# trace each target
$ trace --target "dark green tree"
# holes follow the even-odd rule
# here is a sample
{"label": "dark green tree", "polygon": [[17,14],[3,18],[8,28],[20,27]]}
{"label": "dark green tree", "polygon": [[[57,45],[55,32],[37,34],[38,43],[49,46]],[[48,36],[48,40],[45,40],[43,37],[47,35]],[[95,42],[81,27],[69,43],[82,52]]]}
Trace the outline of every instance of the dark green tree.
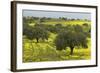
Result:
{"label": "dark green tree", "polygon": [[48,40],[49,34],[49,33],[45,28],[38,25],[39,26],[35,26],[31,27],[33,26],[28,26],[27,29],[24,30],[24,34],[28,37],[27,38],[31,40],[36,39],[37,43],[39,42],[39,39],[46,40],[44,39]]}
{"label": "dark green tree", "polygon": [[[87,44],[87,35],[84,34],[86,33],[80,32],[77,30],[76,32],[76,29],[73,29],[76,27],[72,26],[72,29],[74,30],[65,30],[58,34],[58,35],[55,40],[55,45],[57,50],[62,50],[67,48],[65,47],[69,47],[71,51],[70,54],[71,56],[73,53],[73,51],[75,47],[88,47]],[[70,26],[70,28],[71,28],[71,27]]]}
{"label": "dark green tree", "polygon": [[57,50],[61,50],[66,49],[66,44],[67,44],[65,40],[66,36],[66,33],[65,35],[66,32],[62,32],[60,33],[59,33],[54,42],[55,42],[55,45]]}
{"label": "dark green tree", "polygon": [[59,33],[62,29],[63,28],[62,24],[55,24],[54,29],[55,29],[55,33]]}
{"label": "dark green tree", "polygon": [[46,40],[44,39],[48,40],[49,34],[49,33],[45,28],[37,26],[38,27],[34,27],[32,31],[33,31],[33,33],[34,37],[32,38],[35,38],[37,41],[38,44],[39,40],[39,39]]}

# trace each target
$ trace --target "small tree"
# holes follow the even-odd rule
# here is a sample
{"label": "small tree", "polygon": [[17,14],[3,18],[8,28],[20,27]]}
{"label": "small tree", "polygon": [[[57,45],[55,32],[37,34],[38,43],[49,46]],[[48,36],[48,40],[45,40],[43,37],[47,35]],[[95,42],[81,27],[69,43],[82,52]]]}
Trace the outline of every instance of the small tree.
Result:
{"label": "small tree", "polygon": [[80,47],[88,47],[87,44],[87,36],[82,32],[76,32],[74,28],[73,30],[67,30],[63,31],[60,33],[58,35],[55,40],[56,49],[58,50],[62,50],[67,48],[65,47],[69,47],[71,51],[70,53],[72,56],[73,52],[73,51],[76,46],[78,47],[82,46]]}
{"label": "small tree", "polygon": [[38,26],[33,26],[35,27],[29,26],[28,25],[27,29],[24,30],[24,34],[28,37],[27,38],[31,40],[36,39],[37,43],[39,42],[39,39],[46,40],[44,39],[48,40],[49,34],[49,33],[45,28]]}
{"label": "small tree", "polygon": [[41,37],[42,40],[46,40],[44,39],[48,40],[49,34],[49,33],[45,28],[41,27],[37,26],[39,27],[34,27],[33,29],[33,33],[34,37],[37,41],[38,44],[38,41]]}
{"label": "small tree", "polygon": [[62,29],[63,28],[62,24],[55,24],[54,29],[55,29],[55,33],[59,33]]}

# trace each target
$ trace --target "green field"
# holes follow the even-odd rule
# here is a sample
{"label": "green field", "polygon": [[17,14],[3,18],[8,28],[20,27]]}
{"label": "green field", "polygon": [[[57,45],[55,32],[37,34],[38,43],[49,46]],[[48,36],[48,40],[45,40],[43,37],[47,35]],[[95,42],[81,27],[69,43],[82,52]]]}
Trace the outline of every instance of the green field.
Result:
{"label": "green field", "polygon": [[[55,36],[52,35],[50,39],[47,41],[43,43],[41,43],[41,42],[37,44],[38,43],[31,43],[30,45],[30,41],[27,39],[22,40],[24,41],[23,44],[23,62],[33,62],[48,61],[55,61],[70,60],[78,60],[82,59],[80,60],[89,59],[91,58],[90,54],[91,54],[90,48],[91,48],[90,45],[91,47],[90,40],[89,38],[88,45],[89,47],[84,49],[85,48],[78,49],[77,46],[74,50],[74,54],[73,55],[69,55],[70,53],[70,52],[69,48],[66,48],[66,50],[58,51],[56,49],[52,42],[51,43],[52,40],[51,39]],[[32,41],[37,42],[35,40]]]}
{"label": "green field", "polygon": [[[55,47],[54,41],[56,38],[56,37],[58,34],[50,32],[49,34],[51,35],[49,36],[48,40],[45,40],[45,41],[41,39],[40,38],[38,43],[37,44],[36,39],[30,40],[24,35],[23,36],[23,61],[24,63],[29,62],[35,62],[50,61],[55,61],[70,60],[84,60],[91,59],[91,38],[89,37],[87,37],[88,43],[87,42],[88,48],[78,47],[76,46],[74,49],[73,55],[70,55],[70,48],[68,47],[67,46],[65,50],[58,51],[60,50],[56,50],[56,45]],[[70,20],[65,21],[67,20],[58,20],[60,21],[56,20],[46,20],[40,23],[46,25],[51,25],[55,26],[55,24],[62,24],[62,26],[73,25],[78,25],[83,26],[84,22],[85,23],[89,25],[88,27],[90,30],[90,26],[91,22],[90,21],[80,20],[72,20],[74,21]],[[35,20],[30,23],[28,23],[28,25],[34,27],[34,26],[38,21],[39,20]],[[86,31],[89,29],[84,29],[84,31]]]}
{"label": "green field", "polygon": [[[80,20],[72,20],[74,21],[69,20],[65,21],[67,20],[55,20],[57,21],[51,20],[46,20],[45,22],[41,22],[41,24],[52,25],[59,24],[63,24],[63,26],[70,25],[77,25],[75,24],[81,25],[85,23],[89,24],[90,26],[91,22],[90,21]],[[35,25],[36,22],[39,22],[37,21],[35,21],[31,23],[28,25],[33,25],[31,26]]]}

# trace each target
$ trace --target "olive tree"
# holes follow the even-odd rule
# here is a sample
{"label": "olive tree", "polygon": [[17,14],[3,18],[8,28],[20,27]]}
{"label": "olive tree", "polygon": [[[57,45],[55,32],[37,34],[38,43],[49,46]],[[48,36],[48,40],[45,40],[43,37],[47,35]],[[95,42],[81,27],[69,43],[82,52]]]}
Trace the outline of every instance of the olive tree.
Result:
{"label": "olive tree", "polygon": [[34,37],[37,41],[38,44],[39,39],[46,40],[44,39],[48,40],[49,34],[49,33],[45,28],[41,27],[37,26],[39,27],[34,27],[32,31],[33,35],[33,39]]}
{"label": "olive tree", "polygon": [[40,26],[35,26],[31,27],[33,26],[28,26],[26,30],[24,30],[24,34],[28,37],[27,38],[31,40],[36,39],[37,43],[39,42],[39,39],[46,40],[44,39],[48,40],[49,34],[49,32],[44,28]]}
{"label": "olive tree", "polygon": [[65,30],[58,34],[58,35],[55,40],[55,45],[57,50],[62,50],[67,48],[65,47],[69,47],[71,51],[70,54],[71,56],[73,53],[73,51],[75,47],[81,47],[79,46],[84,47],[88,47],[87,44],[87,34],[86,36],[84,32],[83,34],[82,30],[81,32],[77,30],[77,32],[75,28],[74,30],[74,26],[72,26],[73,30]]}

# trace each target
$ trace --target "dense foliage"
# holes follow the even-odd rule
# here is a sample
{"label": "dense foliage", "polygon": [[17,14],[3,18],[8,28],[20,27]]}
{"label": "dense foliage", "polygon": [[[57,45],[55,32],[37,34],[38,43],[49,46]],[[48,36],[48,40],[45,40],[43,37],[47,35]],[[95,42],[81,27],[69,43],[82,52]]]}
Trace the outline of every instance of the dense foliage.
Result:
{"label": "dense foliage", "polygon": [[72,31],[74,30],[70,31],[72,30],[66,30],[68,31],[64,31],[58,34],[58,36],[56,38],[55,43],[57,50],[62,50],[67,48],[65,47],[70,47],[71,53],[70,53],[72,56],[73,52],[74,47],[79,46],[77,47],[81,46],[87,48],[88,47],[87,44],[87,37],[83,32],[75,31],[76,30]]}

